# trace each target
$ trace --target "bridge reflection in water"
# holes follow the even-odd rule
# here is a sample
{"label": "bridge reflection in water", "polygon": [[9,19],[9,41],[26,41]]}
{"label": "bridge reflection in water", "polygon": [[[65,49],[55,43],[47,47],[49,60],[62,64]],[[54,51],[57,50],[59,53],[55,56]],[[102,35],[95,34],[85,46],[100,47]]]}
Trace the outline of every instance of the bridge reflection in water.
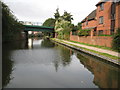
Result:
{"label": "bridge reflection in water", "polygon": [[[77,51],[71,49],[61,45],[59,45],[48,40],[36,39],[28,39],[28,42],[17,42],[12,44],[12,43],[5,45],[3,45],[3,86],[7,88],[13,88],[11,87],[21,88],[26,87],[20,83],[24,83],[27,87],[33,86],[33,88],[41,88],[42,86],[47,87],[65,87],[69,88],[73,87],[73,88],[77,87],[81,88],[83,87],[87,87],[98,88],[96,87],[103,88],[115,88],[119,87],[119,83],[120,69],[117,67],[106,63],[101,61],[96,58]],[[37,70],[36,69],[43,72],[36,72],[39,76],[33,74],[34,76],[29,75],[30,72],[34,72]],[[30,58],[28,60],[27,57],[23,57],[24,54],[29,55],[31,52],[33,55],[28,57]],[[36,80],[34,81],[33,81],[35,85],[29,83],[25,83],[23,82],[28,82],[32,80]],[[35,64],[36,67],[38,63],[39,67],[40,68],[32,68]],[[38,80],[42,77],[44,81]],[[23,81],[21,82],[17,82],[19,79]],[[28,71],[26,71],[27,67],[32,69],[28,69]],[[30,77],[28,81],[24,79],[28,79],[29,76]],[[24,71],[23,68],[24,64],[25,66]],[[39,55],[39,58],[35,57]],[[14,55],[13,54],[12,56],[13,52],[15,52]],[[54,66],[54,69],[51,67]],[[20,60],[16,60],[16,58],[18,59]],[[21,73],[20,77],[19,73]],[[44,65],[45,67],[42,66]],[[17,67],[20,66],[22,67]],[[34,79],[31,78],[33,77]]]}

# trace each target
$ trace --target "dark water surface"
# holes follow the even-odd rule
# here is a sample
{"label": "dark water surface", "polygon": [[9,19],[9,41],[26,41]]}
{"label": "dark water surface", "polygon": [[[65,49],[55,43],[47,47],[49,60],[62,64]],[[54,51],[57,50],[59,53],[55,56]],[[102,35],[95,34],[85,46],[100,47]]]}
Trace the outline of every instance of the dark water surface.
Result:
{"label": "dark water surface", "polygon": [[91,56],[71,49],[61,45],[56,44],[48,40],[38,39],[29,39],[28,42],[22,41],[24,42],[20,42],[3,44],[3,87],[8,88],[117,88],[119,87],[119,83],[120,69],[117,67],[106,63],[101,60],[99,60],[96,58]]}

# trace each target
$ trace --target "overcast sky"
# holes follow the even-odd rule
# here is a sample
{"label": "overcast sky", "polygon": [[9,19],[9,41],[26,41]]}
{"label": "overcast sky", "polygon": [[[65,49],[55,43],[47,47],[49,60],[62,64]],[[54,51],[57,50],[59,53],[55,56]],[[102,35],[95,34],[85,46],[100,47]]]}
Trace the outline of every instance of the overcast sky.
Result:
{"label": "overcast sky", "polygon": [[101,0],[1,0],[6,3],[13,12],[16,17],[17,17],[19,21],[28,21],[39,22],[43,23],[47,18],[54,18],[54,14],[56,11],[57,6],[59,9],[60,14],[62,15],[65,9],[66,12],[67,10],[67,12],[72,14],[74,19],[72,22],[72,23],[76,24],[82,20],[90,13],[95,9],[96,9],[96,3],[97,3]]}

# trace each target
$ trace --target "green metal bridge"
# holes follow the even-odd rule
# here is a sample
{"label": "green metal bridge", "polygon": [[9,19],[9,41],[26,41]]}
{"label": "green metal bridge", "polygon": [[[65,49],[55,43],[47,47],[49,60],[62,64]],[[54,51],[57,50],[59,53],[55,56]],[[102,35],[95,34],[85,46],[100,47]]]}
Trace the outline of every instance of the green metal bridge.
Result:
{"label": "green metal bridge", "polygon": [[48,32],[54,32],[54,27],[50,27],[42,26],[30,25],[23,25],[25,26],[24,31],[35,31]]}

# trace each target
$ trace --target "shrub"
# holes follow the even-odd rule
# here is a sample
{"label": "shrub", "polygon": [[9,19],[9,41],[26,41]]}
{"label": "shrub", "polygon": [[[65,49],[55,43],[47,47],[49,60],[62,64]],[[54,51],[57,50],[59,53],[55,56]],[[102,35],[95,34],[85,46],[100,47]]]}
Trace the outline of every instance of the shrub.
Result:
{"label": "shrub", "polygon": [[34,37],[36,36],[33,34],[29,34],[28,36],[29,38]]}
{"label": "shrub", "polygon": [[64,36],[63,31],[59,31],[57,32],[58,34],[58,38],[60,39],[64,39],[64,38],[63,34]]}
{"label": "shrub", "polygon": [[79,30],[78,36],[89,36],[89,34],[90,30]]}
{"label": "shrub", "polygon": [[116,30],[118,31],[113,35],[112,48],[117,51],[120,52],[120,28]]}

